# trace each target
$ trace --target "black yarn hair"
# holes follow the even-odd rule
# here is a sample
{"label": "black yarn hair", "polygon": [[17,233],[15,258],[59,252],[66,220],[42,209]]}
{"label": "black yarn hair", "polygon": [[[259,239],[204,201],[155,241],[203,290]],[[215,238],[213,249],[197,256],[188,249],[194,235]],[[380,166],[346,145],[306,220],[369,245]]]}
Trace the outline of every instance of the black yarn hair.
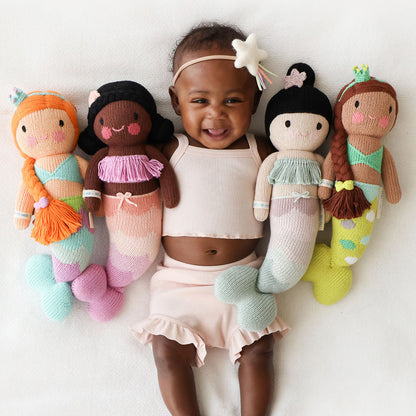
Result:
{"label": "black yarn hair", "polygon": [[177,44],[171,56],[171,71],[174,72],[176,63],[182,56],[186,52],[191,52],[206,48],[208,49],[216,45],[220,49],[228,49],[232,48],[231,43],[234,39],[246,40],[246,36],[239,28],[233,25],[223,24],[216,22],[203,22],[193,27],[188,33],[187,32]]}
{"label": "black yarn hair", "polygon": [[306,78],[301,87],[293,86],[286,89],[282,89],[271,98],[266,108],[265,119],[265,128],[267,137],[270,137],[270,124],[278,115],[288,113],[310,113],[323,116],[331,127],[332,121],[332,106],[327,96],[322,92],[313,86],[315,81],[315,74],[311,67],[304,63],[296,63],[289,68],[286,75],[290,75],[294,68],[300,73],[305,72]]}
{"label": "black yarn hair", "polygon": [[78,145],[84,152],[91,155],[95,153],[100,149],[107,146],[96,135],[93,128],[95,118],[101,109],[111,102],[126,100],[135,102],[141,105],[147,111],[150,116],[152,124],[152,128],[148,138],[148,143],[153,144],[159,142],[164,142],[171,138],[174,128],[172,122],[158,114],[155,101],[149,91],[142,85],[133,81],[117,81],[102,85],[97,91],[100,95],[91,105],[88,112],[88,124],[86,128],[79,136]]}

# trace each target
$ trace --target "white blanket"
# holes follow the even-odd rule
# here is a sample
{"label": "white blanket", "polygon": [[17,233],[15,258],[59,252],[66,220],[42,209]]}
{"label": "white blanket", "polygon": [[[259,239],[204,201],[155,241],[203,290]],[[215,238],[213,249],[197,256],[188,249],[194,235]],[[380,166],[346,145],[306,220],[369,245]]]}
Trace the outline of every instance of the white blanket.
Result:
{"label": "white blanket", "polygon": [[[30,231],[17,232],[12,224],[14,202],[23,162],[14,145],[9,127],[13,109],[6,98],[14,85],[26,91],[49,89],[59,91],[77,106],[81,128],[86,126],[88,92],[107,82],[128,79],[142,83],[153,93],[162,114],[173,119],[179,131],[180,121],[171,108],[167,91],[171,80],[169,56],[179,37],[203,19],[237,24],[247,33],[256,32],[261,48],[269,52],[266,66],[278,75],[273,85],[265,91],[250,130],[263,135],[263,116],[268,99],[283,86],[283,75],[292,63],[303,61],[311,65],[316,73],[316,86],[327,93],[333,104],[338,90],[352,79],[352,66],[368,64],[373,75],[390,83],[398,90],[399,116],[396,126],[384,141],[396,160],[404,197],[398,206],[384,205],[382,218],[377,221],[369,247],[362,260],[353,266],[354,281],[350,293],[335,306],[323,306],[315,301],[310,284],[303,282],[279,297],[279,313],[293,329],[275,348],[276,388],[271,415],[322,416],[412,415],[416,408],[415,308],[416,226],[413,220],[416,203],[415,125],[416,97],[416,13],[412,2],[402,0],[393,2],[273,1],[140,1],[2,1],[0,6],[0,135],[2,139],[2,155],[0,253],[2,272],[0,283],[0,415],[26,416],[73,415],[128,416],[132,415],[159,416],[167,415],[159,390],[151,348],[137,343],[128,326],[147,315],[149,283],[152,271],[128,288],[124,308],[118,317],[107,323],[96,323],[89,318],[85,305],[78,302],[64,323],[54,323],[43,317],[38,296],[27,284],[24,275],[25,262],[32,254],[44,250],[30,238]],[[202,415],[239,415],[239,393],[236,367],[229,362],[226,351],[209,350],[205,367],[194,371]],[[104,221],[98,218],[94,261],[105,265],[108,242]],[[318,236],[321,241],[328,241],[330,229]]]}

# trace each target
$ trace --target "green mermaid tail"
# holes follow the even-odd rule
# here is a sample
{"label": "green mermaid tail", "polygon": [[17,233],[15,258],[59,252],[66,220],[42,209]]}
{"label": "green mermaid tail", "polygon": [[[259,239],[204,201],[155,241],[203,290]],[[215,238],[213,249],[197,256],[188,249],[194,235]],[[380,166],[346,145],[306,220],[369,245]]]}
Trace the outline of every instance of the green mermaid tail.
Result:
{"label": "green mermaid tail", "polygon": [[367,200],[372,201],[369,209],[365,211],[361,217],[350,219],[342,219],[332,218],[332,238],[330,247],[324,244],[316,244],[311,262],[302,280],[312,282],[315,297],[320,303],[328,305],[334,304],[347,294],[352,284],[352,273],[350,269],[351,265],[356,263],[362,256],[369,242],[371,234],[377,214],[379,186],[364,184],[357,182],[354,184],[358,186],[365,192]]}

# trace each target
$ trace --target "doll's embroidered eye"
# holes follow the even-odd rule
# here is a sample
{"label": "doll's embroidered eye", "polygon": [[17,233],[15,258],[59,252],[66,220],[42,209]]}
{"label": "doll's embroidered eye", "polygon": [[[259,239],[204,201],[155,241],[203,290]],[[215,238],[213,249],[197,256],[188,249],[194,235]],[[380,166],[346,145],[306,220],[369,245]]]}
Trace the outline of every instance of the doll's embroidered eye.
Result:
{"label": "doll's embroidered eye", "polygon": [[390,106],[389,109],[389,113],[393,112],[392,111],[392,106]]}
{"label": "doll's embroidered eye", "polygon": [[59,121],[59,126],[62,127],[64,126],[64,121],[62,120]]}
{"label": "doll's embroidered eye", "polygon": [[102,119],[101,117],[99,121],[102,126],[104,123],[103,117]]}
{"label": "doll's embroidered eye", "polygon": [[134,115],[134,120],[138,120],[138,113],[135,112]]}
{"label": "doll's embroidered eye", "polygon": [[287,120],[285,121],[285,125],[288,129],[289,128],[291,124],[289,120]]}
{"label": "doll's embroidered eye", "polygon": [[26,128],[23,124],[22,129],[23,130],[21,131],[26,132]]}
{"label": "doll's embroidered eye", "polygon": [[355,104],[355,108],[358,108],[359,104],[359,101],[356,101]]}
{"label": "doll's embroidered eye", "polygon": [[316,127],[318,131],[319,130],[322,128],[322,124],[318,122]]}

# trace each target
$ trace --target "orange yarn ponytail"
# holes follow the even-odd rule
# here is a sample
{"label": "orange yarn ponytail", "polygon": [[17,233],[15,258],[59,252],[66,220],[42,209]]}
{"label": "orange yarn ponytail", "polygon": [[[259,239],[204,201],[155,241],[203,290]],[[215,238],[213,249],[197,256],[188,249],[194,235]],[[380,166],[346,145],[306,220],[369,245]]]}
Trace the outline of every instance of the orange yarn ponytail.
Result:
{"label": "orange yarn ponytail", "polygon": [[31,158],[26,159],[22,170],[23,180],[25,185],[35,200],[35,218],[34,225],[31,236],[38,242],[45,245],[63,240],[67,238],[78,230],[81,225],[81,221],[82,217],[70,206],[59,199],[55,199],[49,194],[36,175],[34,168],[35,160]]}

